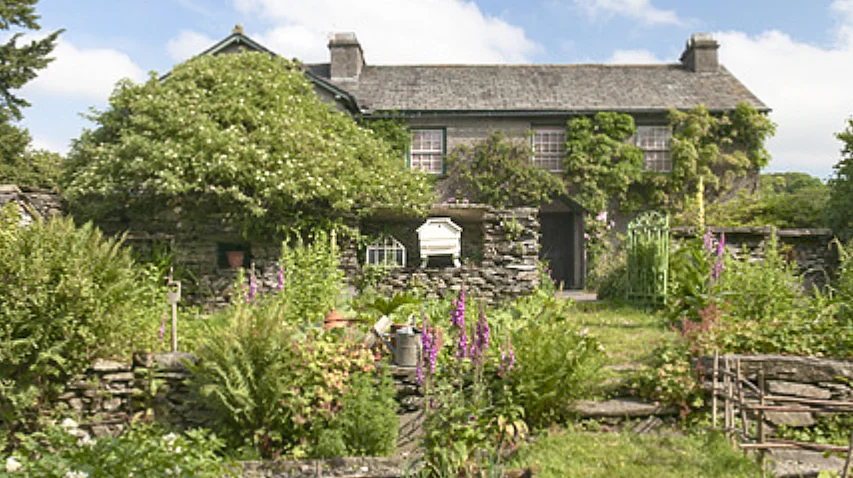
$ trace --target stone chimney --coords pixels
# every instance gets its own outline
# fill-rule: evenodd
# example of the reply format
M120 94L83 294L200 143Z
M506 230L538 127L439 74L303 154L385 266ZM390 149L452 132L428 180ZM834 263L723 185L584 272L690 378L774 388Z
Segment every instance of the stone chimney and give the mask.
M363 52L357 39L355 33L335 33L330 36L328 47L330 51L330 75L332 80L357 80L365 64Z
M715 72L719 70L719 65L718 52L719 44L710 33L694 33L687 43L685 50L682 54L680 60L684 68L690 71L699 72Z

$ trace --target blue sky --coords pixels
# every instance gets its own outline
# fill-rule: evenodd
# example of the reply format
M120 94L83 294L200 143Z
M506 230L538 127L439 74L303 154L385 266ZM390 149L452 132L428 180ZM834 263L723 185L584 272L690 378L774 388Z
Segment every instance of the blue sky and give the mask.
M115 81L124 77L143 82L150 71L162 72L228 35L235 24L242 23L248 35L284 56L310 62L327 61L326 38L330 32L353 31L359 36L368 63L635 63L676 62L691 32L713 32L721 44L721 62L774 110L770 117L780 125L777 136L768 144L774 159L768 171L804 171L826 179L839 156L840 145L833 136L853 113L853 89L848 86L853 74L853 0L740 0L695 1L655 0L482 0L474 2L455 0L298 0L41 0L37 7L44 31L66 28L55 54L57 60L21 93L35 105L25 111L25 125L30 128L37 146L63 152L89 123L80 115L92 107L104 108Z

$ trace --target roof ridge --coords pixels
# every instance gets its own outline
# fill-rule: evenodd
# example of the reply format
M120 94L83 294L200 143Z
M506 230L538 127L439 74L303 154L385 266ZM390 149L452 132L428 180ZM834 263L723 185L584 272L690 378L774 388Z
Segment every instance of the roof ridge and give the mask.
M651 64L635 63L637 64L623 63L618 64L610 63L527 63L493 64L458 63L436 64L367 64L366 67L397 68L426 67L437 67L450 68L469 67L473 68L488 67L513 68L530 67L605 67L609 68L630 67L653 68L668 67L681 67L681 63L659 63ZM312 65L326 65L329 63L316 63Z

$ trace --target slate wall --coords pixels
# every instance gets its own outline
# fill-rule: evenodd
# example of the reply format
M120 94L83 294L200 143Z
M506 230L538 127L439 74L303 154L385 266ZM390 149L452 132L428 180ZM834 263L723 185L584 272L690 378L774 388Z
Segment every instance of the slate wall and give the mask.
M768 394L805 399L814 399L853 402L853 360L836 360L811 357L798 357L769 354L759 355L743 355L735 354L727 356L732 360L740 359L742 372L747 379L757 384L760 371L763 370ZM774 412L766 412L766 419L773 425L783 425L799 427L811 426L815 423L816 413L804 412ZM713 370L713 356L699 357L695 365L707 382L706 389L710 390ZM792 405L789 403L775 403L768 401L769 405Z

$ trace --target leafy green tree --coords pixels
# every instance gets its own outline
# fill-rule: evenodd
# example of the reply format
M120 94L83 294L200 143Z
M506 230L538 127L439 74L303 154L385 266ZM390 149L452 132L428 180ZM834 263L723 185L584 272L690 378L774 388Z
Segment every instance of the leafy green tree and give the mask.
M15 124L23 118L22 109L30 105L25 99L17 95L16 91L36 77L38 70L45 68L52 59L48 56L54 49L59 30L41 39L19 44L23 32L15 32L0 48L0 182L13 182L28 186L41 186L51 184L56 174L58 163L55 158L44 152L30 150L31 139L29 133ZM37 31L40 27L35 9L36 0L13 0L0 3L0 30L6 31L15 27Z
M473 145L462 145L454 149L448 157L449 175L459 189L456 193L467 196L471 199L498 207L537 206L545 203L565 190L560 178L550 172L531 164L532 151L528 143L509 140L501 132L494 132L488 138Z
M837 235L845 240L853 237L853 196L853 119L848 119L846 128L835 135L843 144L841 152L843 157L834 165L834 175L829 181L830 195L828 208L829 224Z
M771 225L782 228L813 228L826 226L826 212L830 188L819 179L804 173L784 173L762 174L759 181L759 189L755 192L743 190L734 198L728 201L714 204L707 211L707 223L716 226L762 226Z
M124 80L113 92L108 109L90 116L98 128L85 132L72 148L67 165L67 195L81 215L98 219L113 214L150 218L152 213L168 209L197 214L201 211L226 214L243 225L247 235L320 225L327 228L344 217L370 214L380 208L406 213L423 213L432 201L433 191L425 175L407 170L403 160L389 144L319 99L296 63L258 53L198 57L174 68L164 80L153 76L140 86Z
M569 120L566 147L566 156L564 160L565 180L570 192L576 192L573 197L588 211L597 212L606 211L610 200L622 200L626 199L630 185L642 176L643 164L643 153L639 148L628 141L636 132L633 116L610 112L603 112L591 117L581 117Z

